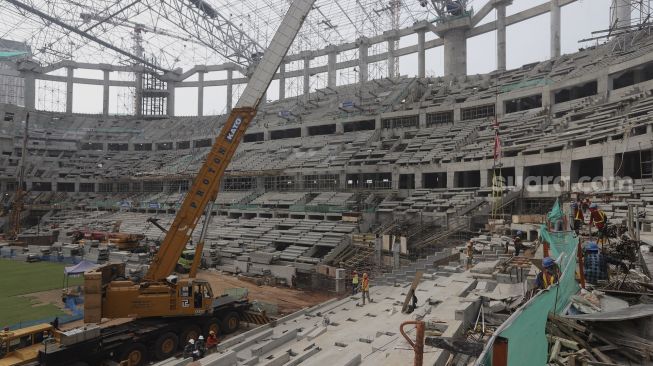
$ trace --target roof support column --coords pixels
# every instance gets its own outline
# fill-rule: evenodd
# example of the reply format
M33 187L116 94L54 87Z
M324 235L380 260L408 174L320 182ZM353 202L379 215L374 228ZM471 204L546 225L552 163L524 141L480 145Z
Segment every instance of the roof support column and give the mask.
M418 63L418 78L425 78L425 29L421 28L417 30L418 40L417 45Z
M496 6L497 26L497 70L502 71L506 71L506 5L510 5L512 1L499 2Z
M35 75L33 71L28 71L23 74L24 80L24 102L26 109L31 110L35 109L36 96L35 89Z
M199 84L198 89L197 110L197 115L201 117L202 115L203 117L203 111L204 89L204 74L206 74L202 71L198 73L198 82Z
M387 63L388 69L388 77L393 78L397 77L399 73L398 70L398 65L397 58L395 54L397 45L399 40L398 31L393 30L391 31L383 32L387 39L388 55Z
M67 66L66 85L66 113L68 114L72 114L73 100L73 92L74 84L73 80L74 74L74 68L69 66L68 68Z
M303 95L307 97L310 93L310 56L307 52L307 54L305 54L303 59L304 63L303 76Z
M227 114L231 112L233 105L233 69L227 69L227 94L226 98L227 98L226 104Z
M104 117L109 115L110 92L110 87L109 83L110 77L110 70L109 70L104 69L103 72L103 113Z
M286 82L285 75L285 63L282 62L279 68L279 100L281 100L285 99L285 80Z
M360 83L365 83L368 79L368 58L369 40L363 37L358 40L359 44L359 79Z
M167 100L167 113L168 117L171 117L175 115L175 82L171 80L167 80L167 89L168 93Z
M140 71L135 73L135 98L134 109L135 107L134 115L138 118L142 116L143 86L143 75Z
M550 43L551 49L551 53L550 57L555 58L559 57L561 52L560 40L561 34L561 13L560 6L558 0L551 0L550 5L550 19L551 24L550 35L551 38Z
M330 88L335 88L337 83L337 77L336 79L337 71L337 48L334 46L328 46L326 49L328 56L327 73L328 77L327 86Z

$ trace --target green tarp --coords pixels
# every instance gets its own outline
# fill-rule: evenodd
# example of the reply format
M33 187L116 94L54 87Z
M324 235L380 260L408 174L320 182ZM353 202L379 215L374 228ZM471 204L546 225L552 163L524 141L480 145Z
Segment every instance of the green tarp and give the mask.
M0 51L0 58L6 58L20 56L28 54L26 53L28 52L20 51Z

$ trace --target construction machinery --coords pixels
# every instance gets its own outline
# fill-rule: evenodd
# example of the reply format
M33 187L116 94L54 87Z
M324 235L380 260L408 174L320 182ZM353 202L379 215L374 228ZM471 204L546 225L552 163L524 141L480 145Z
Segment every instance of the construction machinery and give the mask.
M173 274L180 256L210 202L215 201L219 187L219 183L260 103L275 73L292 43L314 1L308 0L296 0L291 6L271 42L267 51L256 68L235 107L230 114L214 143L164 238L142 282L138 283L125 279L125 273L115 266L110 265L85 274L85 322L98 323L103 318L125 318L199 316L210 314L213 298L204 297L200 305L192 306L196 292L210 293L210 285L192 277L182 278ZM203 237L196 247L195 263L200 263ZM205 216L210 219L210 212Z
M16 191L13 198L13 201L9 210L9 224L6 239L13 241L17 240L20 233L24 206L24 199L27 194L24 188L25 182L24 178L25 174L25 167L27 151L27 144L29 137L28 135L29 131L29 113L27 113L25 123L20 163L17 172Z
M34 362L39 352L42 348L46 337L52 333L54 329L52 325L48 324L39 324L16 330L9 330L7 329L0 331L0 366L12 366L25 365Z
M69 335L62 333L58 344L39 354L39 362L49 366L70 364L76 362L94 363L107 357L120 361L127 360L130 365L141 365L150 357L161 360L169 357L189 340L212 330L227 333L238 328L240 319L250 306L248 300L234 299L227 296L215 297L209 283L195 277L201 260L204 240L211 215L211 208L217 196L220 181L279 66L300 29L315 0L294 0L271 41L267 50L258 63L238 102L229 115L165 236L144 278L139 282L129 279L125 271L125 264L109 264L84 274L84 312L85 330ZM174 273L179 260L203 214L205 218L188 277ZM131 319L121 325L109 327L92 324L115 318Z

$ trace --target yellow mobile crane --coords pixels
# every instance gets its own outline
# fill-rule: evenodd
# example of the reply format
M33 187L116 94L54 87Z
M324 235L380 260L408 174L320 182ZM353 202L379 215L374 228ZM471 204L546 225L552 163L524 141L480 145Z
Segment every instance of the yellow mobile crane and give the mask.
M169 357L190 338L215 330L227 333L238 327L240 315L250 304L214 296L209 282L195 278L200 259L211 207L217 196L220 181L257 109L266 90L303 23L315 0L294 0L255 70L235 107L231 112L185 198L144 278L139 282L126 279L125 264L109 264L84 274L84 318L88 336L74 335L81 341L72 341L63 333L59 335L60 343L39 354L39 363L50 366L67 365L77 361L92 364L107 358L120 361L127 360L130 365L141 365L149 358L164 359ZM205 220L189 275L184 277L173 273L179 258L204 213ZM98 327L87 323L99 323L106 318L136 318L120 326Z

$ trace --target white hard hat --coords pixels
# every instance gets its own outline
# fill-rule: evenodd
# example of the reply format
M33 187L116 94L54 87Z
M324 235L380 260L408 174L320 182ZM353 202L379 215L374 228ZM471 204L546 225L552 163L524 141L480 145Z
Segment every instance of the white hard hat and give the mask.
M204 340L204 339L203 335L201 335L197 338L200 340Z
M194 344L195 342L195 340L191 338L191 340L190 338L188 342L191 344Z

